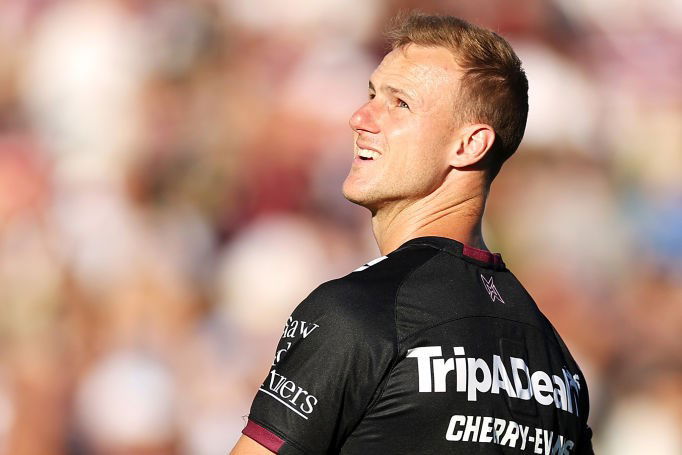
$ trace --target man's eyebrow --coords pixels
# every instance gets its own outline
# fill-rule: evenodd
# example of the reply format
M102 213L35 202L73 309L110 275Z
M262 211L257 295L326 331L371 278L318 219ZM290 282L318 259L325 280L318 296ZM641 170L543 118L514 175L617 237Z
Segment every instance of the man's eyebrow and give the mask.
M386 86L385 89L395 95L399 95L407 97L411 99L415 97L406 91L392 86Z
M388 85L387 85L383 87L384 90L389 92L392 94L397 95L401 95L415 100L415 96L404 90ZM370 91L375 92L376 90L374 85L370 80L368 86Z

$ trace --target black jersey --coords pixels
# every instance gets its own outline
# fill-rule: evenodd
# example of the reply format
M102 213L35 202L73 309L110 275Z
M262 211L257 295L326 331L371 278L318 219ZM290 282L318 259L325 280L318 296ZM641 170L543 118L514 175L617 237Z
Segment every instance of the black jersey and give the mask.
M587 419L589 408L586 381L563 341L498 255L471 248L453 240L436 237L422 237L407 242L397 250L340 279L324 283L298 306L286 323L271 370L255 397L244 433L272 451L284 455L317 454L593 454Z

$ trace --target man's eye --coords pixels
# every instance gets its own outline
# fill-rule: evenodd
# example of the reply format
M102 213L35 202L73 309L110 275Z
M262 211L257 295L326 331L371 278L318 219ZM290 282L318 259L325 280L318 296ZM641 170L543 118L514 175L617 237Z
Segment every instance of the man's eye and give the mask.
M398 107L405 108L409 109L409 105L405 102L403 100L397 99Z

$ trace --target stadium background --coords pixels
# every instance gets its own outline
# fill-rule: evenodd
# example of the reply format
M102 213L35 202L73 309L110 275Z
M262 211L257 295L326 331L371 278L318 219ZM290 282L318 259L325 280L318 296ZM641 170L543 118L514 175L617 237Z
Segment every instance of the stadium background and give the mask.
M378 254L371 237L368 214L343 200L339 188L351 161L350 113L365 99L367 78L384 51L380 31L387 18L403 7L450 13L491 28L509 38L523 60L530 80L530 119L522 147L495 182L484 225L490 247L501 253L565 338L590 380L595 445L600 454L679 454L682 443L682 107L682 2L663 0L410 1L406 0L0 0L0 453L16 455L85 454L226 454L240 432L251 398L269 368L277 338L290 309L321 281L345 274Z

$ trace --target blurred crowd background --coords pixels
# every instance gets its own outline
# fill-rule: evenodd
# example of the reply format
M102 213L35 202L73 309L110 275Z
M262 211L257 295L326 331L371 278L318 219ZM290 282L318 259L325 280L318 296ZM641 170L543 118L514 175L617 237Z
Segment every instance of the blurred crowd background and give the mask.
M675 0L0 0L0 454L28 455L226 454L239 436L253 395L269 370L278 338L289 311L321 281L344 275L379 254L370 232L369 213L344 201L339 189L353 158L348 116L365 100L368 77L387 49L381 35L388 19L402 8L453 14L492 29L508 38L522 59L530 81L530 116L524 143L494 183L484 226L489 247L500 253L558 329L581 364L591 386L591 420L598 454L680 454L682 450L682 58L682 2Z

